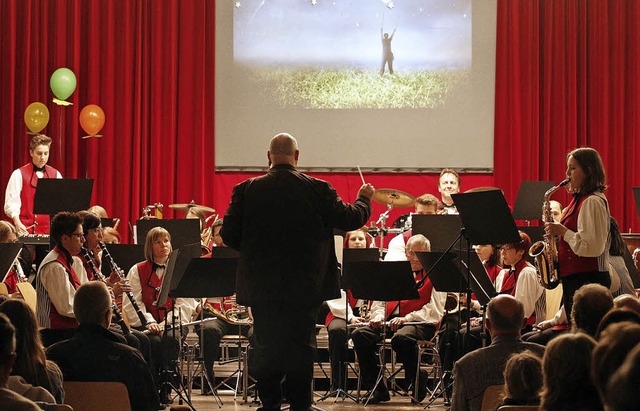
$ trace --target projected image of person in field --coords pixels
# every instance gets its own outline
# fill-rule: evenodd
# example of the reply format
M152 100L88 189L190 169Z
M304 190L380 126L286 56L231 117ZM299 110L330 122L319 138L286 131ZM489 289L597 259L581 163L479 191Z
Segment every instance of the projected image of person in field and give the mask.
M255 88L266 91L265 96L281 107L313 109L334 108L338 109L363 108L428 108L441 107L453 99L462 87L469 87L472 56L472 0L462 0L454 2L430 0L334 0L243 0L235 3L233 14L233 51L234 69L242 79L250 79ZM400 37L395 36L396 28Z

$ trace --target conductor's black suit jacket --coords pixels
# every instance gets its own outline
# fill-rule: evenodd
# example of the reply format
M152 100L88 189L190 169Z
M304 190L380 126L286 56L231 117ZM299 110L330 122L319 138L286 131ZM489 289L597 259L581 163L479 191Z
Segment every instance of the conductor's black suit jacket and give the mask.
M366 224L371 212L371 204L367 197L359 197L352 205L344 203L330 184L324 181L307 176L288 165L276 165L265 175L247 180L234 187L231 202L225 216L221 234L225 244L239 251L240 257L237 275L237 302L248 306L276 301L285 301L306 306L318 305L325 300L339 297L339 276L334 246L333 229L354 230Z

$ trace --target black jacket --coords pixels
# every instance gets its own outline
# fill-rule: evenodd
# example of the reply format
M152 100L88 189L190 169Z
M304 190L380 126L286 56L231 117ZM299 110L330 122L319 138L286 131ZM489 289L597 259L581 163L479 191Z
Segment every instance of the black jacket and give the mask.
M330 184L324 181L307 176L288 165L277 165L265 175L247 180L234 188L231 202L225 216L221 234L225 244L241 252L237 276L237 303L249 306L270 301L287 301L297 304L311 306L319 304L325 300L339 297L339 278L334 246L333 229L354 230L366 224L371 212L371 206L368 198L360 197L352 205L344 203Z

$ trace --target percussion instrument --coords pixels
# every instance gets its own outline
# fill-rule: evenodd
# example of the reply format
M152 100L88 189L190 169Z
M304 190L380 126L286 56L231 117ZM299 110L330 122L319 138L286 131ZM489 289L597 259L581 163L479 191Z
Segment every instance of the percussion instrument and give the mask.
M389 205L401 208L410 207L414 206L415 202L415 198L409 194L405 192L398 190L387 188L381 189L376 189L373 196L373 200L381 204L385 205Z
M18 236L18 242L29 245L50 245L50 236L47 234L27 234Z
M203 205L199 205L194 202L194 200L187 204L170 204L169 207L175 210L183 211L187 212L191 209L193 208L197 208L204 212L205 213L215 213L215 209Z

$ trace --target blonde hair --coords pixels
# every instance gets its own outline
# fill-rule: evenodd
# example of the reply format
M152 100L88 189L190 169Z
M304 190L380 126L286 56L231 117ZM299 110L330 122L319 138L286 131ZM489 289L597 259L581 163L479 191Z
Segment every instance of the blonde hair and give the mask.
M154 227L147 233L145 241L144 251L145 259L150 262L153 262L153 244L157 239L166 236L171 242L171 236L169 232L165 229L161 227ZM170 244L170 251L172 251L172 248Z
M14 233L14 234L18 235L17 231L14 226L14 225L6 221L2 220L1 222L0 220L0 243L3 243L7 242L8 237L10 233Z

